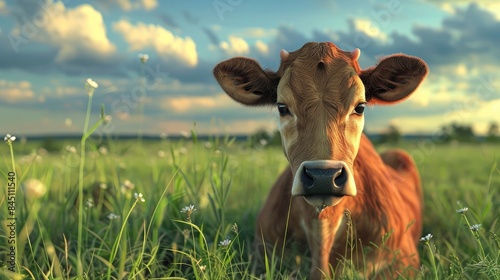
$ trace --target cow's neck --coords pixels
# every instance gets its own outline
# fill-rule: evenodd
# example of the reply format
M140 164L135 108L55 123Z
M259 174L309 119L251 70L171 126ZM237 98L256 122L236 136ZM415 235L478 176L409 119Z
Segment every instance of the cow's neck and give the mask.
M363 134L361 139L357 156L354 165L354 175L358 194L353 199L357 200L357 204L366 209L359 209L368 215L372 221L379 221L381 225L387 225L387 221L385 215L386 211L384 211L388 206L386 201L387 193L391 188L389 187L390 181L389 175L387 171L387 167L374 147L366 135Z

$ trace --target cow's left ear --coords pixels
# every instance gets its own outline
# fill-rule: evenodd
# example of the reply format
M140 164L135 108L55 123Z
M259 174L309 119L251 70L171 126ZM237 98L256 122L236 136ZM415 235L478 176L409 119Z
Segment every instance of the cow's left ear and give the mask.
M377 103L385 104L401 101L406 98L417 89L420 84L427 75L429 71L425 62L419 58L400 54L387 57L380 61L377 66L364 70L359 75L364 84L367 102L378 104Z

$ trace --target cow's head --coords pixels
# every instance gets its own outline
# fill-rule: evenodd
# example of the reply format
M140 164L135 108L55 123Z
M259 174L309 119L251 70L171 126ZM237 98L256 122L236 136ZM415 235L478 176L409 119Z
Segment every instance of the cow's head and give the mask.
M421 59L400 54L387 57L381 60L378 65L362 71L357 61L360 54L359 49L349 52L343 51L331 43L308 43L295 52L280 51L281 64L277 72L262 69L256 61L248 58L238 57L219 63L214 70L214 76L228 95L242 104L251 106L272 105L276 106L280 116L278 128L281 134L283 149L292 169L294 176L292 196L303 196L307 202L318 208L335 205L340 202L343 196L353 196L357 193L353 175L353 164L357 154L364 123L364 108L369 103L380 103L387 104L397 102L406 98L417 88L428 72L427 66Z

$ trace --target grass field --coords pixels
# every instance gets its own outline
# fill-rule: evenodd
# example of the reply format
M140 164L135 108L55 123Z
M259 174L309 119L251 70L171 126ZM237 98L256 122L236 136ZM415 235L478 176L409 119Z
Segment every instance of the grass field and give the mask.
M251 273L251 247L255 219L271 185L287 164L280 147L266 147L223 139L200 141L194 136L181 140L141 141L86 141L86 153L80 153L80 143L65 141L47 143L17 140L12 143L13 159L8 144L2 144L0 166L0 215L3 222L0 228L0 278L25 279L259 279ZM437 145L428 141L404 143L399 146L414 154L421 173L425 196L424 229L423 235L432 234L432 239L420 243L421 279L500 279L500 167L496 165L500 154L500 146L476 144ZM269 279L288 279L292 270L305 280L308 273L307 255L299 255L291 262L272 262L267 272ZM8 182L17 182L15 205L17 245L15 273L9 272L10 248L10 231L6 218L10 217L7 189ZM469 209L462 214L456 212L465 207ZM353 274L348 272L344 279L351 279ZM380 151L391 147L377 146ZM39 147L50 146L50 152Z

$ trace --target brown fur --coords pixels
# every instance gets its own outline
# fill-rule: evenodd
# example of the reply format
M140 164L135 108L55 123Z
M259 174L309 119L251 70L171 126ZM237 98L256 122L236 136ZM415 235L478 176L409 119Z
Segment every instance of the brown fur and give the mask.
M300 49L289 54L282 62L277 72L262 70L256 61L241 57L222 62L215 67L214 75L224 90L235 100L246 105L270 105L276 103L284 103L291 113L280 117L280 129L285 154L290 163L290 168L283 173L273 187L258 217L255 235L255 244L259 257L265 253L264 248L272 252L274 247L279 253L286 241L294 241L302 245L303 250L309 249L311 257L311 270L310 279L320 279L332 276L331 267L335 274L340 274L345 260L350 260L363 277L377 277L394 278L399 275L412 276L419 266L417 244L422 228L422 195L418 171L410 156L402 151L389 151L380 156L375 150L366 136L362 134L364 116L353 112L359 103L388 104L398 102L408 97L418 86L427 74L428 70L424 62L417 58L404 55L387 56L376 66L362 71L354 57L348 52L341 50L331 43L307 43ZM319 212L300 196L292 197L291 191L295 173L304 161L327 161L344 163L350 186L358 191L355 197L345 197ZM372 248L367 252L363 251L367 247Z
M339 265L343 259L352 260L359 269L363 268L363 260L367 261L368 269L371 265L375 271L366 271L367 277L375 273L388 278L395 278L399 274L414 275L419 266L419 258L417 247L422 228L422 197L417 169L407 154L401 151L389 151L400 155L406 162L396 173L395 166L388 166L377 153L366 136L363 135L355 162L355 179L358 192L357 197L347 197L339 204L333 207L328 207L319 214L300 197L291 197L290 192L293 176L290 169L285 170L270 191L268 198L259 215L255 235L256 250L263 256L264 245L270 253L276 243L278 253L286 240L303 244L309 244L309 249L312 253L313 273L310 279L320 279L322 274L329 275L330 266L337 272L343 268ZM355 231L354 245L348 243L347 229L345 224L336 232L328 232L311 243L301 223L305 222L311 228L323 223L329 224L346 218L346 209L350 214ZM382 247L382 237L390 232L390 237L381 249L375 248L372 243ZM373 249L367 256L363 256L363 247L369 247ZM358 255L352 255L350 246L359 246L355 251ZM290 206L288 226L286 217ZM377 263L384 267L376 269ZM314 267L321 268L314 271Z

